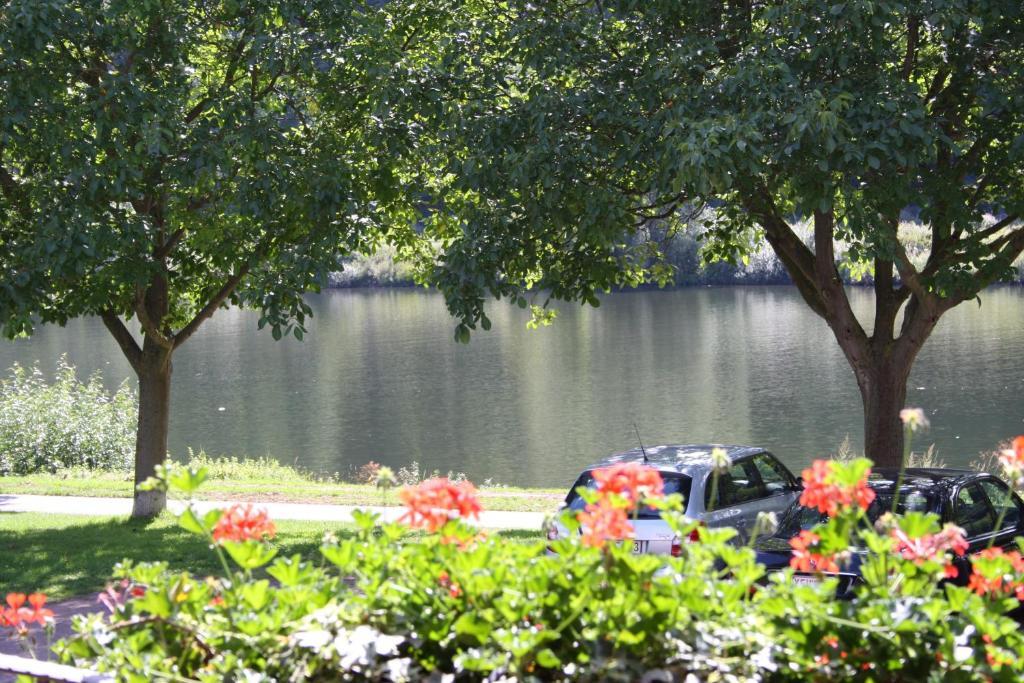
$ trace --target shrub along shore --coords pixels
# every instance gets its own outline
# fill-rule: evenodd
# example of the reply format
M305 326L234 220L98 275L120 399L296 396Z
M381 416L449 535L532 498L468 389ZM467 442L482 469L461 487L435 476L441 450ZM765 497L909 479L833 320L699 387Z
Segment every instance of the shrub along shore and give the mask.
M746 262L732 264L725 262L703 263L701 256L703 227L695 222L673 235L668 236L654 227L649 239L661 243L666 262L675 269L671 286L744 285L785 285L793 283L780 260L767 242L761 239L752 250ZM328 284L331 288L376 287L407 287L416 285L414 267L400 260L394 246L386 246L371 255L356 254L343 260L339 271L330 274ZM911 219L900 222L899 235L915 268L923 268L930 252L931 231L928 225ZM845 285L869 285L873 283L872 274L864 268L846 264L839 269ZM1015 261L1013 274L1008 284L1024 285L1024 255ZM808 220L795 224L796 231L809 246L813 241L813 228ZM839 242L836 257L843 262L849 245ZM995 223L995 218L990 216L985 223Z

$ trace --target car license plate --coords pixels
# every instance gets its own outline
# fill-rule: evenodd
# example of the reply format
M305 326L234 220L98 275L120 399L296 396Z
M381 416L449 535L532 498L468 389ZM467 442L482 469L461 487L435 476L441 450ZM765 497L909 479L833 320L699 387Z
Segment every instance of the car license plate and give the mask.
M648 541L640 541L634 540L632 543L632 553L637 554L642 554L647 553L648 547Z
M817 585L821 583L821 581L818 577L806 575L794 575L793 579L793 583L797 585Z

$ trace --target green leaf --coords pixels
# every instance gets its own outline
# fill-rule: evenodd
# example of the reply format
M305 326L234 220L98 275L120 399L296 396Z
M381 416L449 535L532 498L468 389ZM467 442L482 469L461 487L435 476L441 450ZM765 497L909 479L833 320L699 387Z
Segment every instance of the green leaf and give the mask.
M183 511L178 520L180 526L190 532L200 535L206 535L208 531L209 527L205 527L196 516L190 504Z
M490 623L482 619L475 612L468 612L462 614L454 623L452 627L456 634L466 636L473 636L481 643L487 642L489 636L492 628Z
M267 579L240 585L237 590L242 599L253 609L258 611L263 609L267 605L270 600L270 584Z
M267 564L277 555L277 550L265 543L253 540L241 542L228 541L223 543L223 548L238 566L246 570L254 570Z

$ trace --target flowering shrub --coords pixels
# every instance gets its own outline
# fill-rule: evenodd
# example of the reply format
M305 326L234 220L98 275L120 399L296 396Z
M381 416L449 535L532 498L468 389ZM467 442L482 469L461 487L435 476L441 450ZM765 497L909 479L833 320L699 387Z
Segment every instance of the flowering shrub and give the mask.
M683 544L680 558L633 555L627 542L629 515L641 505L657 505L676 535L684 539L698 526L678 513L679 499L663 495L651 470L621 467L599 473L597 491L581 491L589 504L577 520L567 513L560 521L572 533L551 543L556 554L546 553L546 543L515 543L494 536L481 538L468 522L482 511L471 485L436 479L402 491L406 524L383 524L371 514L357 514L358 535L345 541L325 537L320 562L276 556L265 517L249 509L201 515L189 506L181 516L182 526L205 536L225 562L224 576L203 578L168 571L164 564L121 565L105 601L112 614L79 618L76 637L59 647L65 661L97 667L127 681L172 680L214 681L455 680L765 680L778 681L1019 680L1024 674L1024 635L1007 615L1024 580L1020 553L991 551L977 558L969 587L940 581L952 556L963 552L962 534L954 527L940 528L932 515L883 516L877 527L867 523L866 460L843 465L814 464L806 474L810 501L829 510L829 520L797 538L800 568L822 578L815 586L794 583L793 569L767 574L751 548L734 545L735 530L700 528L700 542ZM851 600L835 600L835 573L857 559L864 580ZM203 482L203 471L165 470L165 482L189 493ZM214 536L219 526L233 529L220 541Z

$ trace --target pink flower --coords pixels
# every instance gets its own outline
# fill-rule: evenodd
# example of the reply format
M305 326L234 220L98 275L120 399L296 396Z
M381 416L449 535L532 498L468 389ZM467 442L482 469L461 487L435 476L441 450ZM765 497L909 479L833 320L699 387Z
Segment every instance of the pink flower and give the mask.
M963 529L953 524L946 524L938 534L926 534L918 538L911 538L898 526L890 532L896 543L895 551L905 559L913 561L919 565L926 561L936 560L950 550L958 556L962 556L967 552L969 545L965 538Z
M1004 476L1016 489L1024 488L1024 434L1014 438L1011 443L1011 447L1003 451L999 456L999 462L1002 467Z

